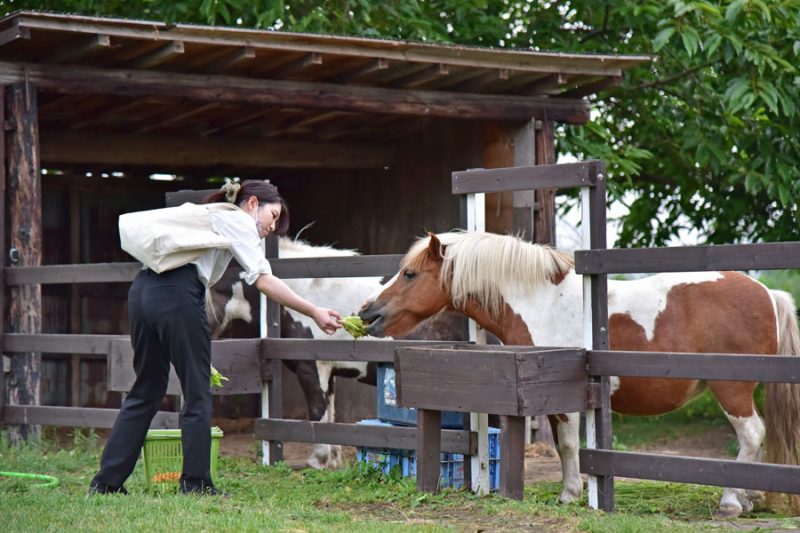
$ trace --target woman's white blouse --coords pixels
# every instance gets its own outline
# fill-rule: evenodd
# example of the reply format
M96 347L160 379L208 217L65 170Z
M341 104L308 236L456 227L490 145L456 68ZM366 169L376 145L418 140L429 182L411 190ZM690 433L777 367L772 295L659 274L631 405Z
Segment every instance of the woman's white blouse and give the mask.
M243 279L251 286L261 274L272 274L271 267L264 254L255 221L251 216L242 211L211 212L212 227L216 233L228 239L231 243L230 249L218 248L211 249L203 253L193 262L197 268L199 277L206 287L210 287L222 277L232 257L235 257L244 270Z

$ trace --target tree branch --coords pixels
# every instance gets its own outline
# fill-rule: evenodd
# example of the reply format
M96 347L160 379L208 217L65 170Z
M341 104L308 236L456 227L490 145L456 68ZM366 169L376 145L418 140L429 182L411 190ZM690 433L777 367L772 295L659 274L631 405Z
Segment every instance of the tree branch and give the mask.
M593 31L580 38L579 41L582 44L591 39L597 36L605 34L608 30L608 26L610 10L610 4L606 3L604 13L602 28L598 30Z
M714 64L716 61L710 61L691 69L681 72L669 77L638 85L633 89L646 89L670 84L684 77L689 76L697 72Z

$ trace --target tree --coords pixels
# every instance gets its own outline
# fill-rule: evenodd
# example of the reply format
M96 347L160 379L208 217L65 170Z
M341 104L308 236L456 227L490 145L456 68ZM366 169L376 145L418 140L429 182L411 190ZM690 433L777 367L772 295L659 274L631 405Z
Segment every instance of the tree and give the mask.
M610 196L627 204L631 212L622 219L621 245L661 245L683 227L697 228L708 242L800 240L798 212L800 153L800 75L795 65L800 57L800 0L641 1L423 0L204 0L200 2L156 0L137 2L84 0L60 1L0 1L2 7L67 10L82 13L322 33L329 33L497 47L622 54L654 54L657 60L627 73L622 85L594 97L595 115L588 125L565 127L559 131L559 150L584 158L600 158L608 163Z

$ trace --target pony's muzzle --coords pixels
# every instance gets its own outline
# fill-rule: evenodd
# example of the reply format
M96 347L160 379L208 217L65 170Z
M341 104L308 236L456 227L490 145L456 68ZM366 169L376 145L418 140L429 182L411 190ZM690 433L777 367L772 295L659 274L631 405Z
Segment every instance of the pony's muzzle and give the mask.
M377 304L377 302L371 302L364 306L359 312L359 316L364 322L367 328L367 333L372 336L377 337L384 337L384 326L385 325L384 316L381 311L382 306Z

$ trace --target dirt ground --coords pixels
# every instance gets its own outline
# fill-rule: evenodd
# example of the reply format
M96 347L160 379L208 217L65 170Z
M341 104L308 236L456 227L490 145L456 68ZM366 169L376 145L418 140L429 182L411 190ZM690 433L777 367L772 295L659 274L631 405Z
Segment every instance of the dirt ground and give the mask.
M702 457L724 458L726 445L732 434L732 429L716 427L701 435L653 443L635 450L645 452ZM259 456L259 444L254 439L252 433L252 420L225 420L221 419L214 422L223 429L225 435L221 442L220 454L224 455L246 457L257 460ZM554 449L546 445L540 443L528 445L526 449L525 478L526 483L534 483L538 481L561 481L560 462ZM304 443L284 443L284 461L294 468L305 468L305 461L312 449L312 445ZM354 447L344 446L343 451L345 459L349 463L355 461L356 451Z

